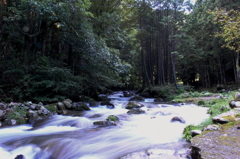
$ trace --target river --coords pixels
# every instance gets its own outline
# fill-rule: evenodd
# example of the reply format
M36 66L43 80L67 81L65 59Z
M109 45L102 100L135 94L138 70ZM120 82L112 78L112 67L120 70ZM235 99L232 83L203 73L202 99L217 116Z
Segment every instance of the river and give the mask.
M33 125L26 125L14 126L0 129L0 159L13 159L20 154L24 155L25 159L106 159L133 158L142 154L147 151L153 156L168 155L178 154L187 149L186 145L188 145L182 138L182 133L185 126L191 124L198 124L209 117L207 113L207 108L199 107L192 104L178 105L174 105L159 103L154 103L152 99L146 99L145 102L140 102L145 106L141 108L147 112L144 114L133 115L127 114L128 110L124 108L128 102L129 98L120 98L122 92L118 92L110 96L115 107L114 109L109 109L105 106L91 107L91 111L79 112L72 112L70 116L54 115L50 118L37 123ZM117 126L101 127L92 124L93 122L106 119L110 115L115 115L120 119ZM170 121L175 115L181 117L187 122L183 123Z

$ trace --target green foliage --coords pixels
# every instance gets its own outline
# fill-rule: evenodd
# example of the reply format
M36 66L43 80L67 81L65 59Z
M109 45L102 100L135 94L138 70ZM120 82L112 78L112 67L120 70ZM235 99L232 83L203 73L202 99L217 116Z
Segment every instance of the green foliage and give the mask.
M199 129L195 126L193 125L189 125L185 127L183 131L183 138L187 140L185 141L191 142L189 141L193 138L192 137L190 133L192 129L193 130Z
M16 120L18 124L22 124L26 123L26 122L25 118L27 114L26 112L27 112L25 108L18 105L14 106L13 105L13 110L12 112L8 112L6 115L7 120L15 119Z
M54 104L48 104L50 105L46 105L45 108L51 112L56 112L58 110L56 105Z
M205 100L200 100L196 103L199 105L205 105L206 104Z
M113 115L109 115L107 118L108 120L113 121L115 122L119 120L119 118L117 116Z

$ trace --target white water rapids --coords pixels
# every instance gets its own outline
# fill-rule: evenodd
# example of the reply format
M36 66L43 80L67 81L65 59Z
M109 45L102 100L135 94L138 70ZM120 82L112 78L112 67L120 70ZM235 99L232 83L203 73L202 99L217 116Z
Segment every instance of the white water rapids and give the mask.
M25 159L116 159L129 153L147 149L160 145L166 145L170 143L178 143L182 142L182 133L185 126L191 124L198 124L208 118L207 112L206 108L196 106L191 104L187 105L178 106L163 104L153 103L151 98L140 103L145 104L143 108L146 112L145 114L135 115L126 114L128 110L124 108L127 103L127 98L121 98L121 102L118 98L120 94L116 94L111 96L115 109L107 109L107 106L92 107L90 111L83 112L79 112L79 116L71 116L55 115L51 118L43 121L33 126L29 125L24 125L5 128L0 129L0 159L13 159L20 154L24 155ZM110 115L116 115L120 120L117 126L103 127L98 127L92 124L95 121L104 120ZM174 116L182 117L186 122L185 124L177 122L170 122Z

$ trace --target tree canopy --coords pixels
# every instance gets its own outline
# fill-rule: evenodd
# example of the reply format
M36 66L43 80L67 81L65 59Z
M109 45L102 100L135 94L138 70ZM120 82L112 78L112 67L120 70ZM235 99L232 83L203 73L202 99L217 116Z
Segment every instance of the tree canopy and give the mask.
M198 1L193 5L190 1L178 0L58 0L43 0L39 1L33 0L5 0L0 2L0 61L1 101L10 96L13 100L30 100L48 102L57 101L66 97L78 100L80 94L95 97L101 93L107 93L114 89L136 89L157 86L174 85L177 89L180 84L187 84L195 86L210 87L217 84L224 84L237 81L238 57L234 52L239 52L239 2L235 0L226 1L222 0ZM214 11L215 7L220 9ZM218 32L217 36L213 35Z

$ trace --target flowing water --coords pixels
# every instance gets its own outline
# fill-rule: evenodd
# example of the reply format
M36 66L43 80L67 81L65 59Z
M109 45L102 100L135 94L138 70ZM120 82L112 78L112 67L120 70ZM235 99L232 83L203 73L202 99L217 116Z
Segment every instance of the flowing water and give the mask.
M26 159L116 159L130 153L142 150L151 149L152 153L157 148L164 148L165 152L172 149L173 144L174 146L179 149L186 143L181 138L184 127L189 124L198 124L208 117L206 108L196 106L191 104L178 106L179 105L173 105L154 103L152 99L146 99L145 102L140 102L145 106L141 108L147 112L144 114L133 115L127 114L128 110L124 108L128 102L128 98L119 98L121 94L120 92L110 96L115 107L114 109L109 109L105 106L92 107L90 111L74 113L70 116L54 115L49 119L39 122L34 125L24 125L0 129L0 159L13 159L20 154L24 155ZM98 127L92 124L94 121L105 120L110 115L116 115L120 120L116 126L102 127ZM174 116L182 117L186 122L185 124L178 122L170 122Z

